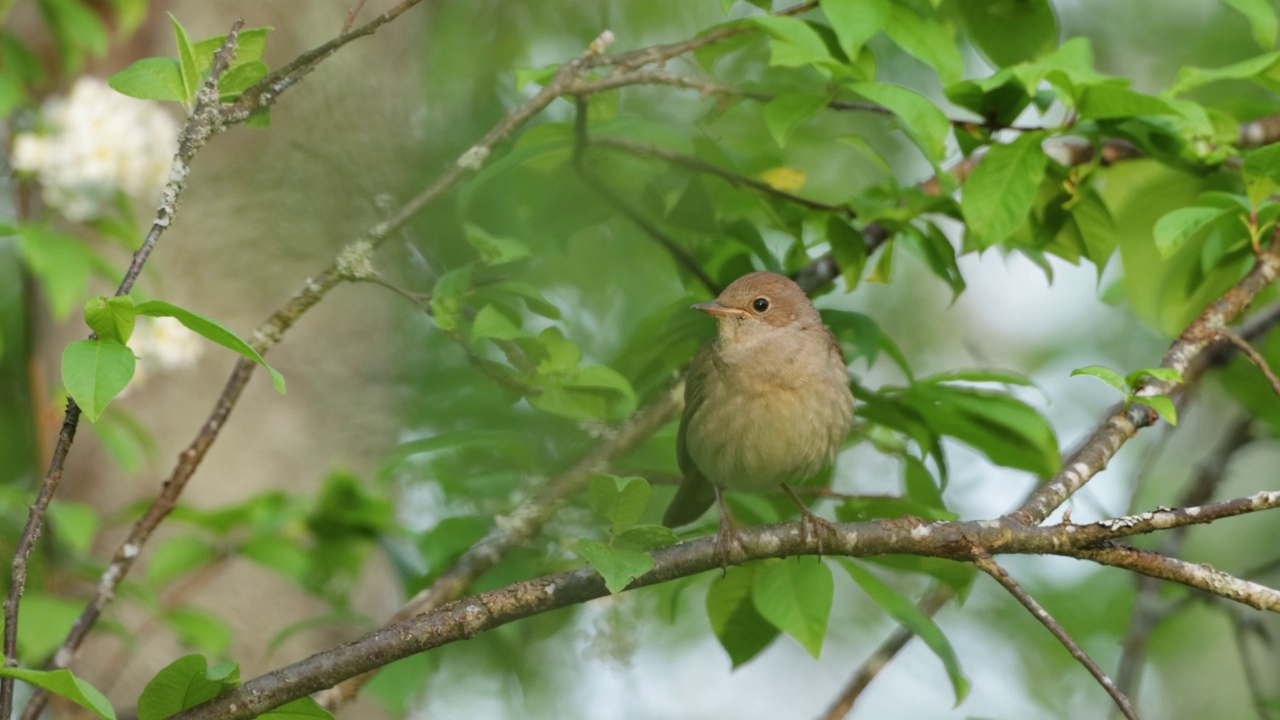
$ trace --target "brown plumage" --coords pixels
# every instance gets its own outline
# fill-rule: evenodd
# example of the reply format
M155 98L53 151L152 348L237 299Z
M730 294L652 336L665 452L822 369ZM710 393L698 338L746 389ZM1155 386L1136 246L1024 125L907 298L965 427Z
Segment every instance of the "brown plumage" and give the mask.
M720 490L766 492L805 480L833 461L853 421L853 406L843 352L802 289L787 277L767 272L754 272L740 278L723 291L715 301L692 306L718 319L719 337L705 344L693 358L686 385L686 405L678 435L678 460L684 479L663 520L671 528L694 521L717 499ZM721 542L727 533L727 511L722 504ZM801 505L805 521L824 522L814 517Z

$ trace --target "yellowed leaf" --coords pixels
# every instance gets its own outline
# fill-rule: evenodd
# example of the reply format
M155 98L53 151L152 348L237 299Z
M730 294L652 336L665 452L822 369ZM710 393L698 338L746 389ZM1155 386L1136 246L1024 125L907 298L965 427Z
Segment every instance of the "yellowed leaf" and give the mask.
M781 191L795 191L800 189L804 186L806 175L804 171L796 168L784 167L778 167L762 172L759 178L775 189Z

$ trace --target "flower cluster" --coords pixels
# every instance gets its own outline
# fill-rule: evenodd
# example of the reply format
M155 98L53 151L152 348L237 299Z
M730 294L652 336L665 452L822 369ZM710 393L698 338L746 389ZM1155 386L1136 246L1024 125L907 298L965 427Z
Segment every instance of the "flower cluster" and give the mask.
M43 200L74 222L90 221L108 214L119 190L134 198L155 197L167 179L172 159L177 149L178 124L159 104L132 99L115 92L101 79L85 76L77 79L67 97L51 99L42 107L44 133L20 133L14 140L12 163L16 170L33 173L41 183Z

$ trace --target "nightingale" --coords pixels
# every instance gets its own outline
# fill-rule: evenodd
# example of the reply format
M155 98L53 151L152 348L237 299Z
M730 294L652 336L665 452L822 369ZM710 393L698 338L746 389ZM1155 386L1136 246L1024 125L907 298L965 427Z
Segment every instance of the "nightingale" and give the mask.
M715 543L723 566L727 564L727 542L740 542L723 496L723 490L758 493L782 489L801 510L802 531L808 534L811 523L830 531L830 523L812 513L788 486L814 476L834 460L852 424L854 408L843 351L802 289L788 277L768 272L752 272L734 281L713 301L691 306L718 320L718 336L702 346L691 362L685 389L686 404L678 432L677 454L683 480L663 519L668 528L694 522L714 502L720 506L720 526Z

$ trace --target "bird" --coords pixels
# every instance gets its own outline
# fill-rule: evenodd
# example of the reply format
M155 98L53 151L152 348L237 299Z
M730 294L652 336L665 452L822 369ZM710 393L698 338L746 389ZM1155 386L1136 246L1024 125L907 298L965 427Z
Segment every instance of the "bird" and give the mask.
M716 538L716 552L726 569L730 542L742 545L723 495L724 490L759 493L781 489L801 510L802 533L833 530L829 522L811 512L788 486L812 477L834 461L853 423L854 407L843 350L801 287L784 275L762 271L745 274L726 287L714 301L698 303L691 307L718 320L718 335L699 348L690 365L685 384L685 405L677 437L677 460L683 479L662 520L669 529L694 522L714 503L719 505L720 523ZM823 535L817 534L819 554Z

